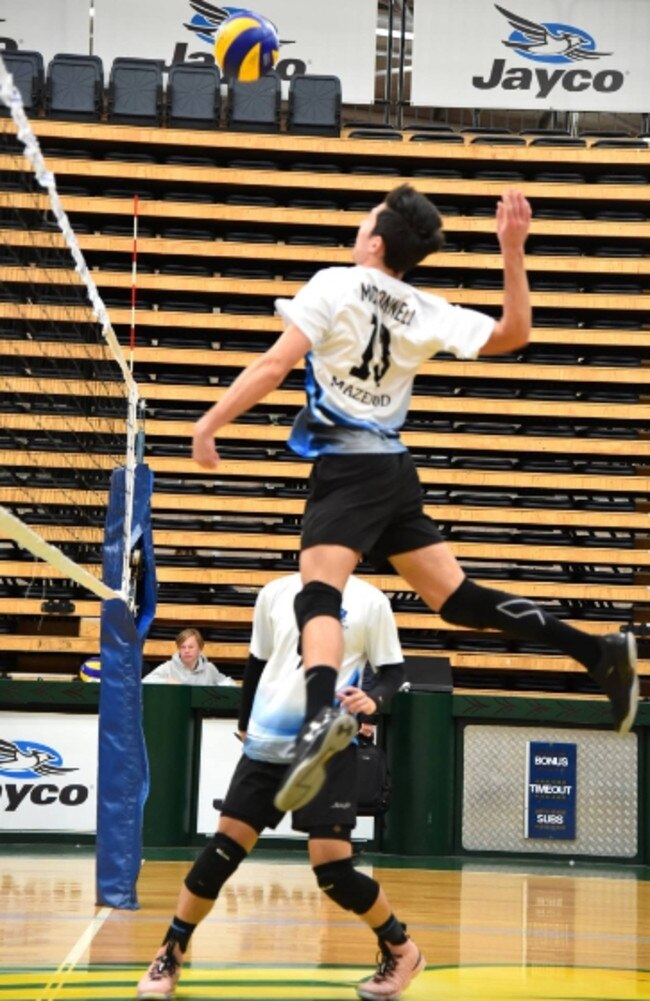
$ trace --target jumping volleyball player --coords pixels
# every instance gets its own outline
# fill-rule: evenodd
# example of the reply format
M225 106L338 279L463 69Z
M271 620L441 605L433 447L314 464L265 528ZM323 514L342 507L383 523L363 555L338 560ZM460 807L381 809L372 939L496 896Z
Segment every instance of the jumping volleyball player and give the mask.
M333 708L335 685L342 657L341 594L362 553L375 561L388 561L444 621L473 629L497 628L509 636L558 648L582 664L609 697L616 730L625 734L634 722L638 697L635 638L628 632L596 637L562 622L528 600L469 581L433 522L424 514L421 488L413 460L398 436L408 410L413 381L420 365L438 352L450 352L461 358L507 353L525 346L529 338L532 312L523 252L532 214L527 200L516 190L507 191L496 207L496 229L503 259L504 285L502 312L498 320L412 288L401 279L428 254L440 249L443 241L440 215L430 201L406 184L395 189L371 211L359 229L353 251L354 267L321 269L292 301L278 299L277 306L287 325L275 344L240 374L221 399L195 424L193 454L202 467L215 470L219 462L214 435L276 388L302 357L306 359L307 405L297 416L288 444L298 455L314 459L302 531L300 565L303 588L295 602L307 688L306 720L291 765L275 801L279 810L294 810L309 802L322 786L327 761L353 739L357 724L351 715Z
M422 493L414 463L398 434L407 413L414 378L421 363L442 350L463 358L512 352L528 343L532 313L523 252L532 214L527 200L516 190L507 191L497 205L496 226L504 267L503 312L498 320L412 288L401 279L429 253L439 250L443 241L440 215L428 199L405 184L393 190L367 217L359 229L353 251L354 268L331 267L318 272L292 301L278 299L277 306L287 326L275 344L240 374L222 398L194 425L194 457L204 468L215 469L219 463L214 434L277 387L301 358L306 357L307 406L298 414L288 443L297 454L315 459L302 529L300 569L304 587L294 603L301 636L308 695L306 724L277 804L284 810L294 809L314 796L323 780L323 763L352 737L355 726L351 718L332 709L334 687L341 659L340 603L342 587L363 553L378 561L390 560L395 569L446 622L475 629L496 628L510 636L558 648L582 664L609 697L616 729L625 734L633 724L638 698L635 638L628 632L596 637L566 624L528 600L469 581L433 522L423 512Z

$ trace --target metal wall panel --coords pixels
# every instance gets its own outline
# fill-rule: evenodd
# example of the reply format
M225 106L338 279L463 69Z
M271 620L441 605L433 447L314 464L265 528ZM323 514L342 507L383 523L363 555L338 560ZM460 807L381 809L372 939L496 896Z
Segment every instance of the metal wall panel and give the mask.
M465 727L463 737L462 848L468 851L492 851L518 853L541 853L565 856L634 857L638 851L638 751L636 734L630 734L624 737L609 731L470 724ZM524 824L526 797L526 761L528 741L573 742L577 745L577 828L575 841L553 841L526 838Z

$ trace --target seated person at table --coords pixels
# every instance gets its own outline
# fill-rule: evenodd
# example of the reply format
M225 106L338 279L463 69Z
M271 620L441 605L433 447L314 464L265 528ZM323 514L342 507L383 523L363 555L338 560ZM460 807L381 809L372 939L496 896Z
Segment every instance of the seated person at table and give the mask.
M238 684L231 677L219 671L215 665L208 661L203 653L204 641L200 632L193 628L184 628L175 638L177 651L170 659L156 667L143 679L143 683L166 683L177 684L234 686Z

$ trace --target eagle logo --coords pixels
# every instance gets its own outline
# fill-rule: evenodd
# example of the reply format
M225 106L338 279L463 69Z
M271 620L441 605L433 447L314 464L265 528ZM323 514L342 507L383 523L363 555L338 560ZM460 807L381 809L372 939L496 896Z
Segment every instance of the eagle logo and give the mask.
M190 0L190 8L195 12L189 22L185 22L183 26L194 34L196 38L210 45L214 44L216 32L225 19L237 13L241 12L246 8L236 7L228 7L212 4L204 0Z
M42 744L27 740L19 740L12 742L0 738L0 775L8 778L25 779L37 779L46 776L63 774L79 769L62 767L62 755L54 749Z
M189 5L194 13L189 21L184 22L183 26L188 30L199 40L213 48L218 29L227 18L240 13L249 13L249 9L236 6L223 6L211 3L206 0L189 0ZM290 40L280 40L280 45L291 44Z
M552 22L535 22L507 10L495 3L496 9L504 16L513 29L508 39L503 39L503 44L513 49L517 54L533 61L556 64L569 64L586 60L594 60L612 55L611 52L597 51L595 41L592 36L583 29L574 26Z

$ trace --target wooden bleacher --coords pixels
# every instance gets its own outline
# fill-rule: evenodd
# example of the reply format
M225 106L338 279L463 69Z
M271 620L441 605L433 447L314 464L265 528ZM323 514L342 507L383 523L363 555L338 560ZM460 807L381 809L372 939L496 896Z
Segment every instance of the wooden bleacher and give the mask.
M472 577L535 599L595 634L635 623L642 634L650 618L648 582L650 396L648 392L650 259L644 252L650 229L650 150L473 145L469 134L458 144L402 142L174 130L36 120L33 124L62 192L62 201L121 341L129 338L133 200L123 192L138 191L140 226L135 374L147 405L147 459L157 478L152 510L161 599L144 655L151 665L169 656L175 629L193 623L205 631L212 659L237 676L245 659L255 593L266 580L294 568L309 466L284 448L292 417L303 401L299 372L221 436L223 462L214 478L193 465L189 452L192 421L281 330L272 306L276 296L293 296L314 268L349 263L349 247L367 208L389 188L407 179L441 206L449 246L416 269L418 284L452 301L498 314L500 259L494 245L493 205L513 175L534 206L528 258L535 318L530 347L516 357L468 362L442 357L427 362L418 378L404 439L417 457L429 513L439 521ZM60 410L69 395L92 397L97 386L47 366L55 358L62 366L105 357L104 349L77 337L92 315L84 305L27 302L28 285L68 288L74 275L47 259L63 240L43 223L46 195L15 190L23 161L0 145L0 209L20 207L23 224L4 225L0 245L0 337L2 416L0 499L96 574L100 574L104 488L88 481L92 472L111 470L115 460L108 452L90 459L71 445L70 433L120 430L111 415L71 415ZM98 646L98 602L7 543L0 569L0 672L68 677ZM565 657L485 634L456 630L422 606L402 579L362 565L361 573L391 594L405 650L450 657L456 684L508 689L583 690L585 676ZM650 676L650 650L642 637L640 674ZM151 162L118 161L120 154L146 153ZM25 253L41 255L26 275ZM166 162L180 155L197 163ZM83 510L83 527L70 525Z

